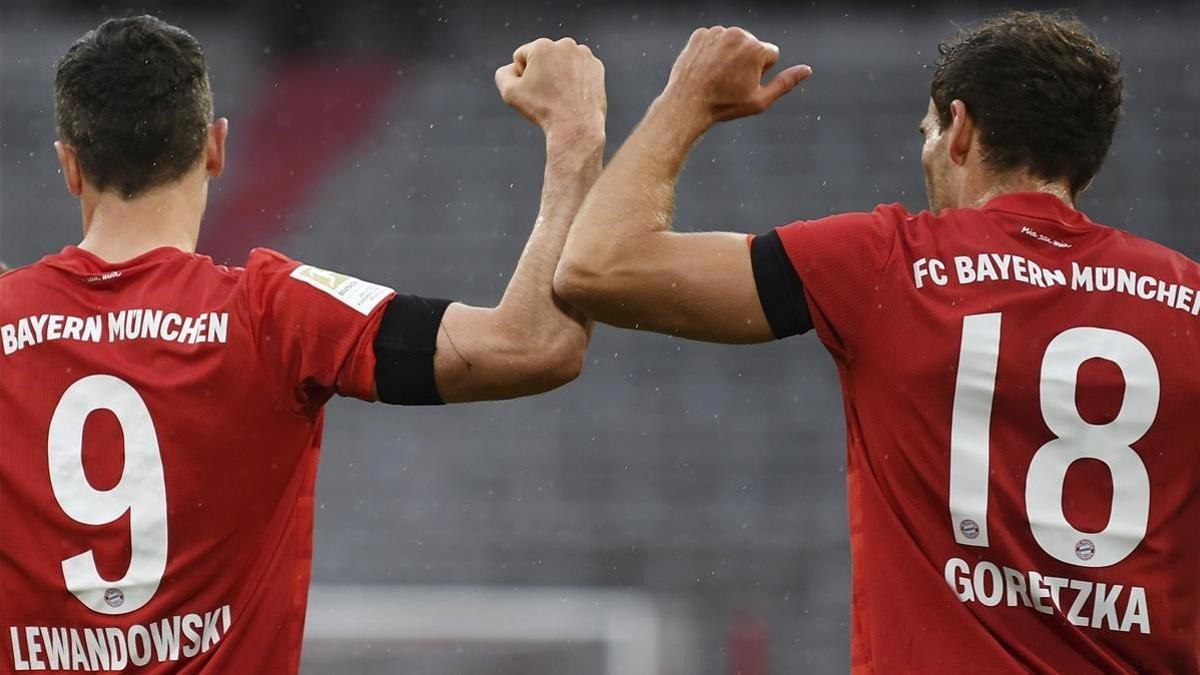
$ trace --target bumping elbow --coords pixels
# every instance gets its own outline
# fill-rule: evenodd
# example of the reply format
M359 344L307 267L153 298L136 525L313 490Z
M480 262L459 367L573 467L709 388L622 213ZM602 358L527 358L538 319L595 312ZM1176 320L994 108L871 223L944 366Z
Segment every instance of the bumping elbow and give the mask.
M561 359L554 367L551 378L552 388L557 388L563 386L572 382L579 377L582 372L584 358L583 351Z
M575 380L581 373L588 343L588 332L580 327L574 330L549 331L530 340L528 336L512 345L510 361L514 373L520 373L521 386L519 395L523 396L545 392L561 387Z
M603 296L603 277L599 271L585 263L571 260L561 262L557 269L553 282L554 292L559 298L585 313Z
M545 350L545 378L551 389L563 386L577 379L582 371L588 343L588 334L582 329L559 339Z

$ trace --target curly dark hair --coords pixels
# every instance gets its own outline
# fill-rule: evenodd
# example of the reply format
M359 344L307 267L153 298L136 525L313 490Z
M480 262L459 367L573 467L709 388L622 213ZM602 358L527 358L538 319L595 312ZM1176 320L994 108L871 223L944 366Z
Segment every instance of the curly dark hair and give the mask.
M984 161L995 170L1023 169L1038 177L1050 180L1068 179L1073 195L1082 191L1097 173L1109 149L1121 111L1123 84L1118 57L1106 49L1074 14L1015 11L989 20L939 46L940 57L931 86L931 96L943 130L951 123L951 101L962 100L980 130Z
M55 81L56 120L60 138L74 148L86 179L99 190L115 189L127 200L151 189L177 180L195 165L202 153L212 115L212 95L203 52L197 40L185 31L150 15L107 20L75 42L58 63Z

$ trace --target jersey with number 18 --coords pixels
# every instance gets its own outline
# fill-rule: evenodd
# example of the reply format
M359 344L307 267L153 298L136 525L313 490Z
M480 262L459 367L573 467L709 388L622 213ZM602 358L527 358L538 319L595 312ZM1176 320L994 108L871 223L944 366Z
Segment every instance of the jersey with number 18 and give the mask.
M225 268L202 256L164 247L120 264L110 264L76 247L0 276L0 671L135 671L143 673L282 673L297 672L311 560L312 495L322 428L322 404L335 393L371 400L374 389L373 340L391 289L300 264L263 248L253 251L245 268Z
M1200 673L1200 265L1175 251L1091 221L1050 194L1013 194L996 198L980 208L911 215L898 205L788 225L775 231L801 281L816 331L839 365L846 409L853 574L852 667L855 673Z

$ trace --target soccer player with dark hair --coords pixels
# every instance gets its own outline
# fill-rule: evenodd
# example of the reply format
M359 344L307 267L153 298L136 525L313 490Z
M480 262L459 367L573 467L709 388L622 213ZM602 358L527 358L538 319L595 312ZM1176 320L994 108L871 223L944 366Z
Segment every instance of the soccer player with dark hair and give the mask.
M697 29L675 64L666 87L593 188L575 220L555 281L560 295L598 321L703 340L732 343L762 342L814 330L838 365L846 411L853 591L851 664L854 673L1200 673L1200 327L1200 265L1175 251L1090 220L1074 206L1105 158L1120 114L1123 87L1117 60L1076 20L1066 15L1017 12L992 19L943 46L921 132L930 210L913 214L896 204L785 225L763 236L671 232L674 184L691 146L714 123L761 112L811 74L807 66L790 67L763 84L780 51L738 28Z
M270 250L254 249L244 268L228 268L194 252L209 185L224 167L228 120L215 119L204 54L192 35L149 16L108 20L76 42L58 64L56 80L57 149L67 187L82 202L83 242L0 277L0 409L0 581L1 671L66 670L256 674L297 672L311 560L313 492L325 404L334 394L398 404L433 404L526 396L558 387L578 374L590 333L589 323L554 296L551 283L570 223L601 168L606 107L602 64L571 39L526 43L495 76L502 98L545 131L547 156L540 214L502 299L494 309L394 293L392 289L296 262Z

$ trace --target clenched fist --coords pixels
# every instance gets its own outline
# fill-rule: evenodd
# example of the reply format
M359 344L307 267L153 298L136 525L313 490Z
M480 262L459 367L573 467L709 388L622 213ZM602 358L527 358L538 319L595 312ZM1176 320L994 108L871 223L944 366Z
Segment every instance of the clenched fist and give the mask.
M662 96L700 119L702 125L760 113L813 73L808 65L793 66L782 71L764 85L762 80L766 72L777 64L780 50L773 44L759 40L747 31L736 27L715 26L696 30L675 63Z
M498 69L495 76L497 86L503 100L548 133L560 129L574 132L603 133L606 105L603 63L592 54L590 49L569 38L552 41L547 38L541 38L518 48L513 55L513 62Z

